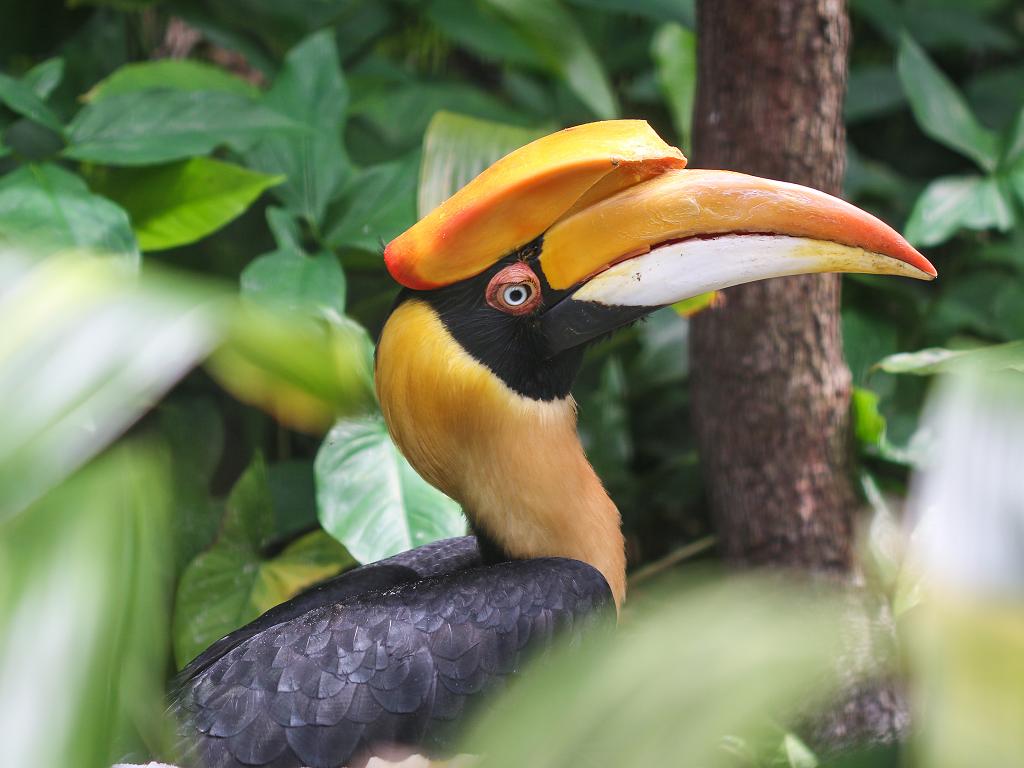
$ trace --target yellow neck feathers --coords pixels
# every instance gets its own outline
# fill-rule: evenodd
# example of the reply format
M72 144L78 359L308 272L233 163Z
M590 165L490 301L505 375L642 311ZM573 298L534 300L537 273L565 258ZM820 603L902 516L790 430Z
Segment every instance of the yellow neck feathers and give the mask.
M458 344L429 304L411 299L398 307L388 320L380 339L376 377L377 394L392 436L410 462L425 479L459 502L473 523L513 557L562 556L587 562L603 573L619 606L625 596L625 556L619 513L583 453L576 430L575 404L571 397L552 401L534 400L517 394Z

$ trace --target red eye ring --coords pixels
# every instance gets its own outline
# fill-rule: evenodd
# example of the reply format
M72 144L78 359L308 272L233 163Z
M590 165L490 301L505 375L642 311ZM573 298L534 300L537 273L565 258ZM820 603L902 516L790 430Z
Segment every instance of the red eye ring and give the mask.
M523 262L516 262L499 271L489 282L485 294L487 303L494 308L507 314L518 316L533 312L541 302L541 293L540 282L531 268Z

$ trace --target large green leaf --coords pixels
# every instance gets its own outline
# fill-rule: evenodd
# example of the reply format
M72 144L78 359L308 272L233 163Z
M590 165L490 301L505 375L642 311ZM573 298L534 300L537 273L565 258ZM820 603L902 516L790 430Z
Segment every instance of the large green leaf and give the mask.
M680 146L687 151L691 150L692 115L696 91L697 61L696 54L696 33L678 24L670 23L660 26L652 40L652 52L656 67L658 81L663 97L669 106Z
M325 252L310 256L295 248L283 248L259 257L246 267L241 276L241 288L244 296L274 305L281 306L288 310L307 313L327 318L334 322L341 322L345 307L346 285L345 277L337 258L333 253Z
M360 562L372 562L432 541L465 534L466 524L458 504L425 482L408 463L391 440L382 419L378 415L340 421L331 429L319 451L315 464L318 508L321 524Z
M258 457L237 482L227 501L220 534L212 547L195 558L182 574L175 603L173 635L175 658L180 668L213 642L315 583L332 576L355 564L343 547L322 531L314 531L292 542L274 557L265 557L261 551L274 534L274 515L266 465Z
M401 160L368 168L361 172L349 185L338 205L345 211L327 228L327 242L333 247L349 247L376 252L386 243L416 222L416 188L419 165L419 153L413 153Z
M54 131L59 134L63 134L64 128L60 119L35 92L31 85L0 73L0 101L15 112Z
M979 230L991 228L1007 231L1013 226L1015 218L1012 202L994 177L962 176L939 178L929 184L918 199L905 229L906 238L916 245L928 247L944 242L962 228Z
M6 715L0 729L4 745L4 763L11 766L105 768L124 755L124 749L142 736L156 746L165 734L161 733L168 638L166 612L168 601L168 477L154 451L135 443L115 450L46 495L17 519L0 526L0 705ZM0 421L21 409L18 401L0 403Z
M418 215L423 217L494 162L510 152L547 133L547 129L533 130L447 112L437 112L425 132L418 193Z
M499 11L529 40L543 63L560 77L579 100L601 119L610 119L618 116L619 108L602 64L575 18L558 0L484 0L485 4Z
M257 98L260 92L255 86L221 68L195 60L166 58L152 61L127 64L96 84L84 97L85 102L95 102L115 95L155 90L197 91L226 92L250 98Z
M136 280L105 260L80 257L49 260L31 265L0 253L0 325L4 330L0 347L0 402L14 404L0 431L0 520L15 514L102 449L149 408L158 397L210 350L219 332L221 307L209 295L185 284Z
M903 87L919 126L926 135L969 157L985 170L994 170L999 159L999 142L996 134L979 124L963 97L950 80L938 69L919 45L907 35L903 35L900 41L897 65Z
M29 248L42 253L71 249L86 249L108 254L132 265L137 264L139 254L128 216L123 209L105 198L92 194L82 179L57 165L26 165L0 179L0 245L21 248Z
M230 92L206 91L147 90L113 95L87 105L72 121L67 130L69 145L64 154L74 159L114 165L140 165L160 163L208 153L219 146L230 143L244 143L272 133L304 131L303 126L257 101Z
M192 243L219 229L242 213L268 188L283 181L283 177L254 172L239 166L203 157L197 157L171 164L136 168L107 168L98 170L90 176L94 189L117 202L127 210L140 246L145 251L156 251Z
M325 30L306 39L289 53L282 70L265 100L266 104L289 118L300 122L309 129L303 133L274 135L263 138L246 153L248 164L267 172L284 174L288 181L274 191L289 209L304 217L316 226L320 227L327 204L350 174L350 165L341 141L348 98L348 88L341 71L333 35Z

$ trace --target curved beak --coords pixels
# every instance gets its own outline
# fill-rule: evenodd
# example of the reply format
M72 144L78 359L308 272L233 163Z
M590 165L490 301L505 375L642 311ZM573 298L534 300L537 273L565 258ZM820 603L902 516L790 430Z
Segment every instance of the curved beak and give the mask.
M936 276L936 269L897 232L875 217L842 200L811 188L731 172L704 170L671 170L567 215L544 233L539 261L546 280L553 289L573 291L543 314L542 325L551 354L577 346L661 307L709 291L772 277L827 272L887 274L930 280Z

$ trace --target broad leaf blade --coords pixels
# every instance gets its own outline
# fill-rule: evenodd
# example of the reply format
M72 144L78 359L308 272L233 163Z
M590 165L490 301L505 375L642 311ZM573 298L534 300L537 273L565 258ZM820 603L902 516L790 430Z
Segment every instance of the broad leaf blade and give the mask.
M272 305L276 305L288 310L328 318L334 322L341 322L345 307L346 281L337 258L331 252L322 252L312 257L295 248L283 248L259 257L246 267L241 276L242 295Z
M994 170L999 159L999 144L997 136L978 122L963 97L953 84L932 62L916 42L906 34L900 40L897 66L905 92L919 126L926 135L971 158L982 168L988 171Z
M245 154L249 164L266 172L283 174L288 181L274 192L289 209L320 228L328 202L337 192L350 174L350 163L341 141L348 98L348 88L342 73L333 36L326 30L305 39L288 54L283 69L266 97L266 105L309 128L303 133L273 135L262 139Z
M258 102L230 92L200 91L149 90L113 95L88 105L76 115L67 129L70 146L63 153L70 158L113 165L138 165L155 164L205 154L224 144L241 144L271 133L303 131L303 126Z
M14 515L101 450L143 413L168 388L210 350L219 333L222 307L209 294L184 285L130 279L105 260L82 258L49 260L29 268L7 256L0 255L4 293L0 294L0 327L5 328L0 347L0 402L17 403L0 432L0 488L5 489L0 507L0 519Z
M13 111L60 134L64 133L64 128L59 117L45 103L36 93L30 85L4 74L0 73L0 101Z
M360 562L372 562L432 541L464 534L466 527L459 505L421 479L400 453L390 438L381 417L375 416L340 421L331 430L320 449L315 464L318 506L321 524Z
M284 178L251 171L239 166L203 157L196 157L180 162L152 167L99 169L92 176L94 188L123 206L130 216L140 247L145 251L157 251L192 243L219 229L240 215L268 188L280 183Z
M299 538L273 557L265 557L262 550L276 533L267 468L258 456L238 481L229 496L220 532L214 545L191 562L182 575L175 603L173 638L176 661L180 668L215 641L322 579L330 577L355 564L343 547L322 531L316 531Z
M156 746L161 742L167 643L166 609L168 601L168 478L155 453L141 445L120 447L55 489L18 519L5 524L0 542L0 710L6 713L0 724L5 764L15 766L105 768L122 755L126 740L139 733ZM2 420L19 406L9 400L0 407Z
M349 185L339 204L345 212L333 222L327 233L327 243L334 248L349 247L379 253L383 245L401 233L416 221L416 182L419 163L418 153L413 153L399 161L373 166L363 171Z
M109 255L132 266L138 265L139 253L127 214L113 202L91 193L82 179L57 165L24 166L0 179L0 245L19 248L30 248L40 255L68 249L83 249Z
M1004 232L1012 227L1014 220L1013 206L994 177L963 176L939 178L929 184L916 202L905 229L905 235L910 242L919 246L932 246L946 241L961 228L980 230L994 228Z
M600 61L574 16L557 0L486 0L487 4L508 18L533 45L542 63L563 79L574 95L600 119L611 119L618 116L619 108L616 98Z
M425 132L418 190L418 216L423 217L493 163L510 152L545 134L547 130L534 130L442 111L435 114Z
M126 64L98 83L83 96L85 102L96 102L112 96L154 90L199 91L227 92L250 98L257 98L260 90L250 83L218 67L195 60L169 58L152 61Z

